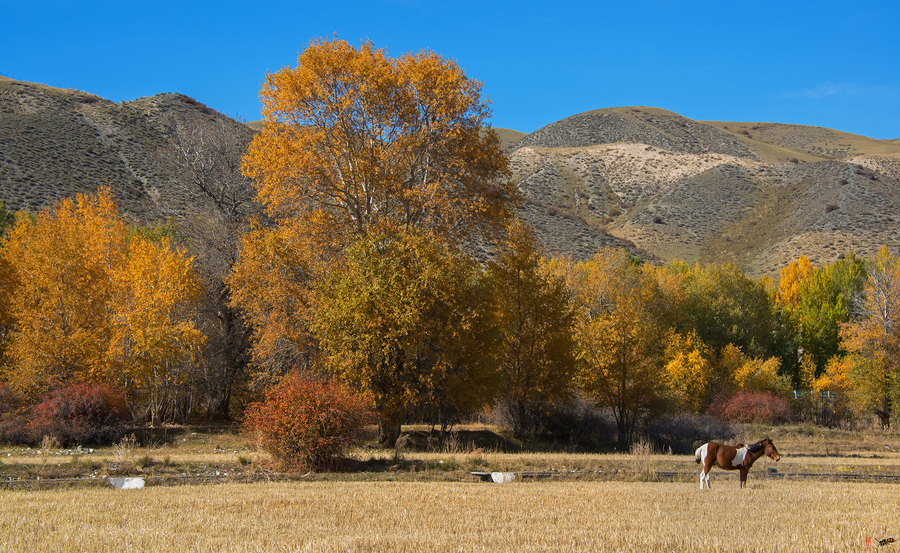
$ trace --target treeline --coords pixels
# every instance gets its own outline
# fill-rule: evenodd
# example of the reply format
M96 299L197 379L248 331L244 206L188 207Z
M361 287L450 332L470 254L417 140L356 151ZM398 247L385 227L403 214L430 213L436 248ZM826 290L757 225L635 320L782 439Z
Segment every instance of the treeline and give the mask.
M885 426L895 419L900 383L900 261L885 248L871 261L850 256L818 269L802 257L783 269L779 281L750 279L733 265L645 264L621 251L600 249L590 260L546 259L530 229L512 216L521 201L495 134L483 131L490 110L479 89L453 62L427 51L391 58L365 41L359 48L337 41L313 41L299 57L298 66L268 75L262 91L265 128L247 145L221 124L172 122L170 147L159 156L195 200L193 209L161 225L128 225L107 190L31 214L4 215L5 234L0 250L0 431L6 439L39 441L51 432L73 441L110 437L125 420L152 424L196 418L241 418L249 403L279 395L271 391L281 382L315 382L315 389L334 390L315 375L328 375L367 397L378 417L382 443L393 446L404 422L425 421L446 429L489 411L499 415L518 437L575 441L597 412L610 414L621 449L666 415L707 412L728 420L782 420L799 416L821 424L839 424L876 415ZM255 420L283 420L282 413L255 404ZM472 251L491 250L490 261L477 261ZM311 394L296 392L306 406L316 404Z
M96 395L103 389L120 418L152 423L218 415L219 388L230 384L233 418L266 387L297 369L329 373L371 395L388 443L397 438L401 423L424 420L446 428L495 408L520 438L545 435L559 425L554 416L577 398L613 414L621 444L628 444L653 418L672 413L712 413L729 420L800 417L822 424L837 424L876 415L885 426L897 417L900 298L900 260L885 249L868 262L852 255L824 267L813 267L804 256L782 269L779 282L750 279L733 265L644 264L620 250L604 249L587 261L544 258L529 227L514 221L498 244L494 261L482 265L431 232L366 232L349 241L341 257L313 274L290 267L278 252L292 251L282 243L254 242L275 228L257 229L245 236L243 254L228 279L235 307L245 311L254 331L249 353L255 361L226 384L210 364L204 320L201 270L172 227L137 228L126 224L106 190L33 215L19 213L6 232L0 253L4 417L19 414L19 439L30 424L36 432L48 432L48 421L21 419L21 413L72 387Z

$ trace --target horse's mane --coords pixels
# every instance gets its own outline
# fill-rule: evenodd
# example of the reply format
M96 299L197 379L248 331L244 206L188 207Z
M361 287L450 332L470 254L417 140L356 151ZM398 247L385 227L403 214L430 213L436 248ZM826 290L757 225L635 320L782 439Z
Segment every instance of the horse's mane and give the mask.
M764 447L762 443L768 439L766 438L754 444L747 446L748 451L754 453L760 450Z

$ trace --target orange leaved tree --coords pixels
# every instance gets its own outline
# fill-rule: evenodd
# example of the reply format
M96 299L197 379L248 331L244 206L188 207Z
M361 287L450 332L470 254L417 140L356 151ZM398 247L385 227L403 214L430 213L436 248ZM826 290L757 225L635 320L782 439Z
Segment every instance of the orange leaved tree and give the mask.
M243 170L257 182L261 199L272 215L303 219L307 225L361 231L371 225L433 228L448 236L467 236L508 216L508 198L516 194L496 134L482 129L490 113L488 102L481 98L481 83L468 78L455 63L429 51L392 58L366 41L356 48L345 42L315 40L300 54L297 66L268 75L262 89L264 129L251 143Z
M162 235L131 233L106 188L94 196L79 195L77 200L64 199L53 210L45 209L34 217L20 214L0 249L0 254L10 269L7 281L11 326L8 363L3 377L24 396L34 399L59 386L87 381L112 382L128 390L132 400L148 396L166 396L173 385L171 374L174 366L191 362L191 354L204 339L192 321L193 307L201 291L191 258ZM160 412L149 405L153 417Z
M314 281L346 267L341 259L348 244L372 232L396 236L408 232L427 231L457 248L502 229L518 195L496 135L484 126L490 114L489 102L481 97L481 84L467 77L457 64L429 50L394 58L365 41L358 48L340 40L313 40L300 55L296 65L268 75L262 89L264 128L253 140L243 162L244 173L254 179L272 225L261 225L243 239L239 258L230 280L233 304L241 309L254 329L253 363L267 376L281 375L293 366L306 364L316 341L308 330L312 315L309 291Z

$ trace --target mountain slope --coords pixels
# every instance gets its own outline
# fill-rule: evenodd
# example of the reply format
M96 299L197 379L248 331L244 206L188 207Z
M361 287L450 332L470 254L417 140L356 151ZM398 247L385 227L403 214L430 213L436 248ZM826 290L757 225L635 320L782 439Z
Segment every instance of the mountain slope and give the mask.
M251 134L250 129L183 95L168 93L117 104L80 91L58 89L0 77L0 199L5 202L7 209L36 211L65 197L74 197L77 193L94 192L101 186L111 186L122 209L134 219L159 217L163 211L174 212L182 210L191 200L190 194L172 181L171 175L157 155L167 145L174 121L190 124L201 119L215 120L229 126L236 133Z
M834 262L842 254L870 255L883 243L896 250L900 244L900 227L895 219L900 211L900 148L897 144L820 128L775 124L694 122L667 111L648 108L619 108L589 112L558 121L524 138L510 148L511 166L525 196L557 212L579 217L594 226L603 226L611 236L627 240L659 259L735 263L750 274L776 276L780 268L803 253L819 264ZM565 244L556 242L553 228L539 229L542 238L553 250L565 250Z
M900 140L881 141L824 128L770 123L700 122L658 108L623 107L595 110L565 118L528 135L505 129L496 129L509 156L514 178L526 198L519 214L534 227L548 254L587 258L601 246L622 247L647 260L666 261L734 262L751 275L777 275L781 268L802 253L821 265L851 252L869 257L883 244L900 251ZM0 77L0 197L9 209L37 210L64 198L109 184L126 214L138 222L185 212L195 200L190 191L178 184L157 154L168 145L173 122L214 121L247 138L254 131L183 95L168 93L117 104L84 92L51 88Z

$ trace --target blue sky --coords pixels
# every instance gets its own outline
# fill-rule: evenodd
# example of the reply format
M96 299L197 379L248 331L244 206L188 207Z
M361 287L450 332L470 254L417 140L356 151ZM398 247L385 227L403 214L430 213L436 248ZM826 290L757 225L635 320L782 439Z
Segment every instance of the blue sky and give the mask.
M620 2L419 0L219 2L198 1L0 1L0 26L3 30L0 76L86 91L117 102L169 91L187 94L221 112L249 120L259 119L258 91L265 74L296 63L297 54L315 37L337 37L356 44L367 38L393 56L428 48L456 61L469 76L482 82L493 107L493 126L529 132L568 116L597 108L638 105L661 107L698 120L798 123L831 128L882 139L900 138L900 4L895 0L839 0L754 2L657 0Z

